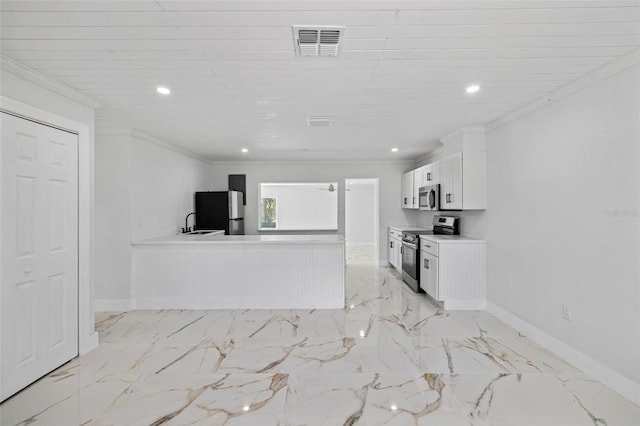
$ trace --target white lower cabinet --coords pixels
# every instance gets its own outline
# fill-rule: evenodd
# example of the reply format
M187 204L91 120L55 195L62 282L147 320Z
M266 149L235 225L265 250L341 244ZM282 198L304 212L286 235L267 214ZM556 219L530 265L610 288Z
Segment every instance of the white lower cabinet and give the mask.
M438 257L423 251L420 251L420 264L422 269L420 273L420 287L428 294L435 299L439 300L438 264Z
M485 240L462 239L453 241L439 240L435 236L432 241L421 236L420 243L420 287L434 299L443 302L445 309L462 310L486 309L485 299Z
M388 232L388 260L391 265L395 267L398 271L402 272L402 253L401 249L402 241L402 231L389 227Z

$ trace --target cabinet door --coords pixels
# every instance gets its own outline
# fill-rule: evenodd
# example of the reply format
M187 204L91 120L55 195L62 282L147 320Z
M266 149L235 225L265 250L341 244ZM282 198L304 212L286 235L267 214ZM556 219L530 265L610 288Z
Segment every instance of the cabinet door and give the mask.
M423 168L419 168L413 171L413 185L412 204L412 208L417 209L419 208L419 188L422 186L421 183Z
M438 267L438 258L424 251L420 251L420 265L421 269L420 276L420 287L428 294L435 299L439 301L439 290Z
M440 183L440 162L435 162L427 165L423 167L422 171L421 182L421 186L435 185Z
M394 246L396 247L396 253L395 251L396 259L396 268L401 274L402 272L402 255L403 251L402 246L402 239L400 238L394 242Z
M396 253L397 247L397 240L394 238L390 236L388 240L388 260L391 265L397 268L397 257Z
M441 210L461 210L463 206L462 181L462 153L457 153L447 157L440 161L441 188Z
M412 198L413 196L413 179L414 175L413 170L402 175L401 190L401 208L413 208Z

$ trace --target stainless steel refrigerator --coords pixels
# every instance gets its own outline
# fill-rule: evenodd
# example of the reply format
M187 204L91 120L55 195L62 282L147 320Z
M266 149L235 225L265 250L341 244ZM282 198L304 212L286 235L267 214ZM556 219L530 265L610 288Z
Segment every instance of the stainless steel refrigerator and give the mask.
M212 191L208 192L195 192L195 215L195 230L224 230L226 235L244 235L244 224L243 193L236 191Z

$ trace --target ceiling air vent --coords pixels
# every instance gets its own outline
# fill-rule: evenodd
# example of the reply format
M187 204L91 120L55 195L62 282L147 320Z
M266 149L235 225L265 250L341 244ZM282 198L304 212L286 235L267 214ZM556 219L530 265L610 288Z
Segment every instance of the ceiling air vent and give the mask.
M293 26L294 43L297 55L303 57L335 57L339 55L341 48L341 38L345 32L345 27L324 26Z
M307 117L307 125L310 127L327 127L331 126L332 122L332 117Z

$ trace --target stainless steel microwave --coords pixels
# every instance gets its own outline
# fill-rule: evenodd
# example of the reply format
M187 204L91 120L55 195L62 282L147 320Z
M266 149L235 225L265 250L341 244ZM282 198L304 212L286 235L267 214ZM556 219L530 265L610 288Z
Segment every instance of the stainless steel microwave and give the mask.
M440 208L440 184L425 186L419 188L419 210L432 211L438 211Z

